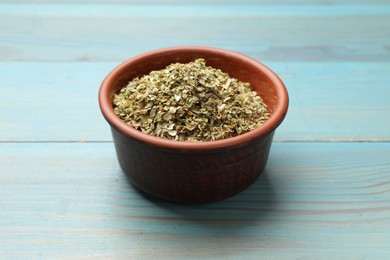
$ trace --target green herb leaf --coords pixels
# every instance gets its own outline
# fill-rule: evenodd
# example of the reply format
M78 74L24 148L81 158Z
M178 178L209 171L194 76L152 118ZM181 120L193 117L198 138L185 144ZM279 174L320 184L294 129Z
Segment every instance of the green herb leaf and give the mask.
M248 83L241 82L218 69L206 65L206 60L198 59L192 62L184 64L174 63L159 71L153 71L148 74L130 81L119 93L114 95L113 100L114 111L121 119L134 128L151 135L172 140L183 141L207 141L218 140L236 136L250 131L263 124L270 116L266 105Z

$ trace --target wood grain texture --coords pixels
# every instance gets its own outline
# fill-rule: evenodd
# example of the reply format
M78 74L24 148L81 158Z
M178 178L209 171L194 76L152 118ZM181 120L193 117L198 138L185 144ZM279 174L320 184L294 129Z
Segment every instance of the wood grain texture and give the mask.
M290 105L287 117L276 133L275 140L282 141L390 141L390 111L388 99L390 95L390 68L389 63L375 62L356 63L346 62L340 63L280 62L266 62L268 66L281 76L287 87L290 97ZM105 75L119 63L111 63L75 62L71 63L51 62L2 62L0 66L0 88L1 92L0 113L0 141L112 141L108 125L100 114L97 101L98 88Z
M239 51L261 60L284 61L390 61L389 43L390 39L390 6L385 5L371 6L286 6L232 5L158 5L60 4L5 4L0 4L0 60L14 61L118 61L138 53L169 46L188 45L200 45L218 47Z
M0 0L0 259L54 258L59 259L93 259L100 258L123 259L205 259L390 259L390 105L388 101L390 78L390 2L386 0L316 0L243 0L186 1L172 0L79 0ZM97 93L102 78L122 60L149 50L176 45L205 45L235 50L262 61L281 76L289 90L291 101L287 117L277 132L265 173L256 183L243 193L222 202L188 206L151 199L130 185L119 168L108 127L98 110Z
M0 0L0 3L51 3L55 4L62 3L78 3L76 4L85 3L94 4L98 3L111 4L172 4L178 5L177 4L183 5L194 4L210 5L219 4L225 5L226 4L237 4L238 2L237 0L215 0L211 1L207 0L141 0ZM243 0L239 2L241 4L269 5L322 5L326 6L339 5L351 5L351 0L294 0L293 2L290 0ZM373 0L369 1L363 0L354 0L353 3L355 5L388 5L390 4L388 0Z
M246 191L230 199L216 203L187 206L149 199L128 184L117 163L112 143L56 144L0 144L0 241L2 258L61 257L90 258L94 257L135 258L149 257L166 258L173 257L247 259L256 259L260 256L276 259L332 259L376 259L389 257L390 223L390 180L389 171L390 143L274 143L265 175Z

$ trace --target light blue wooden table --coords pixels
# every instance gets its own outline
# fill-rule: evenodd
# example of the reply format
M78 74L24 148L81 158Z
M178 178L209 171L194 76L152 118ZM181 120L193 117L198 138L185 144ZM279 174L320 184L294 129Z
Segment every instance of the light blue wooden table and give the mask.
M54 258L59 259L169 259L173 258L184 259L390 259L390 1L283 0L147 1L103 0L64 1L46 0L0 0L0 259ZM118 166L109 129L98 108L97 91L104 76L123 60L149 50L177 45L200 45L218 47L237 51L260 60L280 75L289 90L291 100L288 116L277 132L265 173L252 187L236 196L221 202L198 205L178 205L146 197L129 184Z

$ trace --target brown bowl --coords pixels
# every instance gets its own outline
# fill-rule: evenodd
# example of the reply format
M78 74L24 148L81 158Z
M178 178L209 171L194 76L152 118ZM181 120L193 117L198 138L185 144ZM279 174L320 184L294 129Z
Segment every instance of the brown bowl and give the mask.
M167 200L179 202L205 202L221 200L241 192L253 183L261 174L266 164L275 130L285 117L288 106L288 94L284 85L274 72L256 60L235 52L220 49L204 47L174 47L153 51L137 56L126 61L109 73L102 83L99 92L99 101L101 112L110 125L119 163L124 172L135 186L149 194ZM217 68L242 81L249 82L268 106L271 117L261 127L236 137L216 141L200 142L187 142L166 140L143 133L131 127L121 120L114 112L111 100L113 95L135 77L147 74L151 71L162 69L171 63L180 62L184 63L192 61L198 58L204 58L207 65Z

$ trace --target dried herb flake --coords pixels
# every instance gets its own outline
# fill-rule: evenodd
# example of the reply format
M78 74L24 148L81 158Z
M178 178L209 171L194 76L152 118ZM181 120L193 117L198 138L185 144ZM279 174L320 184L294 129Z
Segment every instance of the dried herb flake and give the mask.
M171 64L162 70L154 71L147 75L133 79L117 94L113 98L114 111L121 119L134 128L151 135L172 140L183 141L208 141L224 139L242 134L257 128L269 118L267 107L258 94L252 89L250 84L239 81L218 69L206 65L206 60L198 59L192 62L184 64L179 63Z

